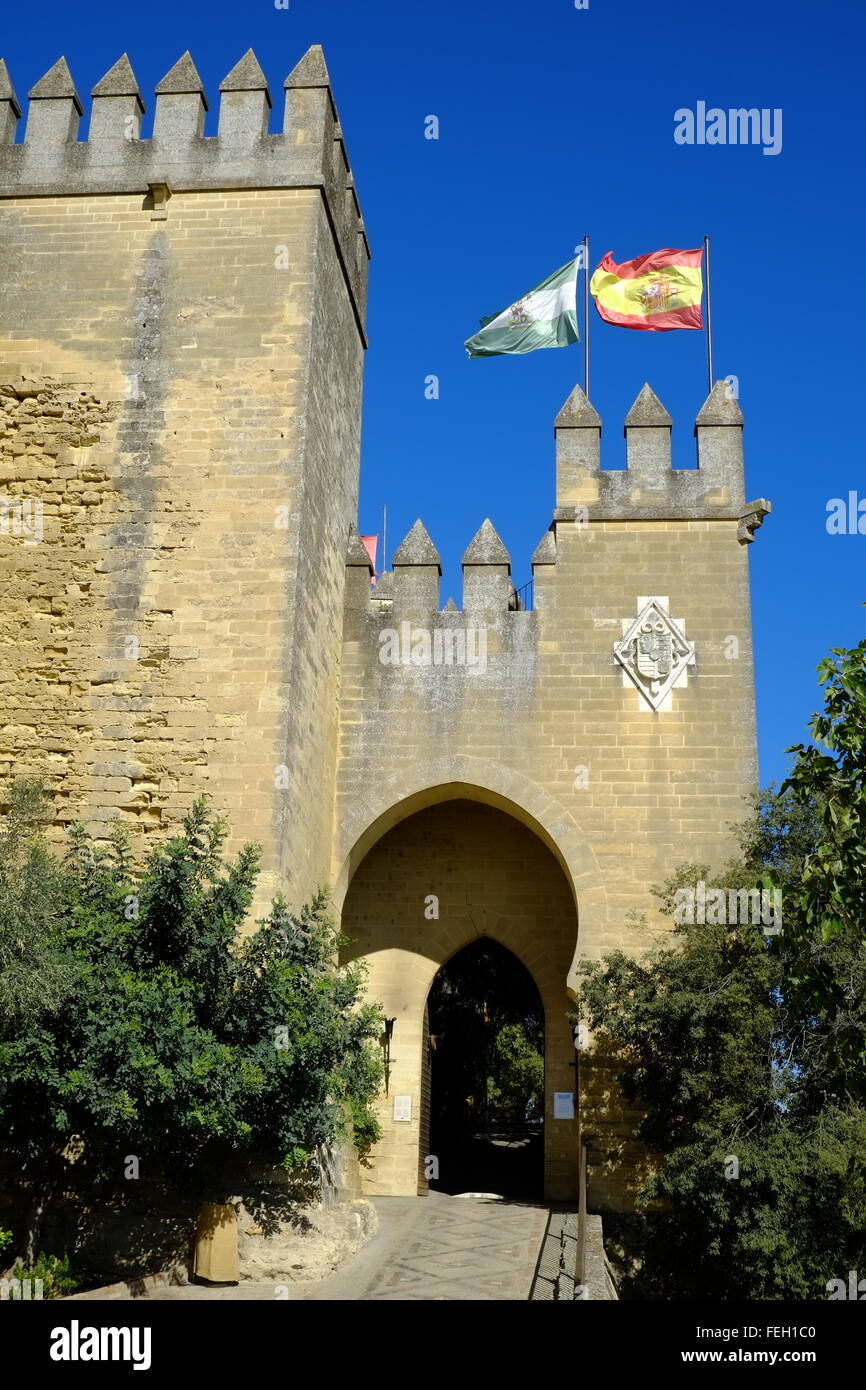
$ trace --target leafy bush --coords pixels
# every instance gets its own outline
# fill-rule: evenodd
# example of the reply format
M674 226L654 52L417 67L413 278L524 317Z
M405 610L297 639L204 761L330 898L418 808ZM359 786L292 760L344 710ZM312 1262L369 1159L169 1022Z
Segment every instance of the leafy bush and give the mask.
M363 1001L363 967L336 967L339 937L327 915L324 893L294 914L280 898L252 935L242 935L258 872L258 850L246 845L230 865L221 860L226 829L199 800L184 821L182 833L153 851L142 875L135 875L124 835L115 827L109 845L96 846L81 826L70 831L68 854L60 865L40 846L54 888L45 933L64 979L64 1009L54 1012L52 995L0 1018L0 1123L8 1152L34 1190L34 1211L43 1207L46 1192L59 1183L121 1178L127 1155L138 1157L140 1174L190 1185L204 1195L206 1173L246 1156L297 1166L297 1156L337 1141L351 1111L363 1141L375 1128L370 1105L378 1088L381 1067L374 1041L382 1029L379 1011Z
M381 1136L381 1127L376 1116L362 1098L356 1099L350 1096L349 1107L349 1117L352 1123L353 1141L358 1151L359 1156L363 1162L368 1159L370 1152Z
M72 984L71 972L63 957L61 932L63 871L43 840L42 829L48 815L45 799L38 781L23 778L13 786L10 808L0 840L0 1027L24 1024L59 1008Z
M42 1299L60 1298L75 1292L79 1285L79 1281L73 1270L70 1259L66 1253L61 1257L40 1252L31 1266L27 1268L17 1262L11 1273L11 1278L22 1280L42 1280Z
M628 1271L624 1292L643 1297L825 1299L827 1283L866 1264L866 689L866 643L820 664L826 711L810 727L825 749L798 747L790 777L779 792L766 792L740 834L741 856L711 882L718 887L780 886L782 897L781 931L765 936L760 926L680 925L665 948L638 962L620 951L584 965L579 1014L597 1031L596 1045L617 1061L625 1096L644 1111L638 1132L657 1159L639 1194L646 1221L615 1221ZM712 879L706 865L685 865L658 892L663 908L672 913L678 888ZM698 1258L682 1261L683 1249L695 1251Z
M536 1040L522 1022L513 1022L502 1027L496 1035L493 1045L487 1087L488 1115L493 1122L520 1124L543 1116L543 1091L544 1069L543 1057Z

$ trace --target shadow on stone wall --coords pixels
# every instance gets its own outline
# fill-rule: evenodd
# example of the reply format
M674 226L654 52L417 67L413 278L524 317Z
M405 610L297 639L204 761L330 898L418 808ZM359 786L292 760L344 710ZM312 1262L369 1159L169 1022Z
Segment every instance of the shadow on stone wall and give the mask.
M290 1176L281 1168L254 1162L217 1164L197 1173L195 1184L185 1188L142 1177L109 1184L89 1182L85 1169L76 1170L74 1181L57 1186L46 1200L36 1247L37 1253L61 1256L68 1254L81 1289L120 1280L131 1282L151 1274L168 1272L184 1283L191 1276L199 1212L204 1203L231 1203L244 1211L264 1238L292 1233L303 1235L312 1228L311 1214L354 1196L353 1151L324 1154L314 1168L300 1176ZM15 1182L7 1173L0 1178L0 1228L11 1229L14 1240L7 1254L11 1264L24 1248L27 1226L36 1193L33 1183Z
M645 1111L625 1097L620 1081L626 1059L624 1051L600 1030L593 1035L592 1052L582 1056L580 1066L580 1102L582 1135L588 1140L588 1202L590 1210L597 1213L612 1211L634 1212L638 1193L653 1169L653 1158L640 1138L640 1129Z

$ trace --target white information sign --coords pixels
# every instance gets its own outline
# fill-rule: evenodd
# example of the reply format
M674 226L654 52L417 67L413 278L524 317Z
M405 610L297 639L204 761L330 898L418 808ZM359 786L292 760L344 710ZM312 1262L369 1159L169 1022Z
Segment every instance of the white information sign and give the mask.
M553 1119L563 1119L574 1120L574 1097L573 1092L554 1092Z
M393 1106L393 1118L395 1122L406 1122L411 1121L412 1115L412 1097L408 1095L399 1096L395 1094Z

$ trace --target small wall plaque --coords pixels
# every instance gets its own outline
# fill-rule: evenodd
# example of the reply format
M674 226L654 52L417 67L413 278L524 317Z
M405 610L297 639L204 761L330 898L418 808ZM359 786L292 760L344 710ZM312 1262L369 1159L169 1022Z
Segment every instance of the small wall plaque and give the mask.
M411 1121L412 1115L412 1097L409 1095L395 1095L393 1103L393 1118L395 1122L407 1122Z
M573 1092L554 1092L553 1119L561 1119L574 1120L574 1097Z

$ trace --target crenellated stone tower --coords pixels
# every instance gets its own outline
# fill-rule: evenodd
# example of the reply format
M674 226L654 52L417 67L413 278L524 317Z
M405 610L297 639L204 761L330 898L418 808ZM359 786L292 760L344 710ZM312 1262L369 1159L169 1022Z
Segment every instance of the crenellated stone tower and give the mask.
M550 1197L575 1197L580 1129L592 1135L591 1203L626 1204L642 1160L603 1057L581 1050L577 1119L553 1099L575 1091L575 1043L567 1020L578 955L648 948L662 930L649 889L684 859L722 863L756 773L747 547L770 504L744 501L740 408L720 381L696 416L697 469L671 469L671 417L646 385L625 418L626 470L600 467L600 418L578 387L555 418L556 496L552 522L532 556L533 596L513 588L509 553L486 520L464 553L462 606L440 604L440 556L421 521L415 523L376 587L356 525L367 243L322 53L313 47L286 78L282 133L268 134L268 83L250 51L221 83L218 134L203 136L206 94L188 53L158 83L152 136L141 139L142 98L125 56L94 87L88 139L77 139L82 104L62 58L31 91L24 142L13 143L20 110L5 67L0 63L0 298L0 558L5 650L0 685L0 774L40 772L54 791L58 820L123 818L140 845L173 826L197 794L208 791L236 837L263 844L262 906L278 886L297 903L328 881L354 954L368 959L371 991L393 1023L382 1133L366 1183L381 1194L425 1190L430 1080L426 999L438 969L468 942L487 935L512 951L530 971L545 1008L545 1190Z
M626 470L600 468L600 417L577 386L555 420L556 500L552 523L532 557L534 600L530 612L512 586L509 554L487 520L463 556L463 608L439 610L439 555L420 520L394 555L393 574L371 591L367 554L354 536L349 544L343 667L343 720L332 877L344 899L343 927L371 966L371 990L394 1020L392 1092L417 1098L408 1123L382 1106L383 1135L370 1185L380 1192L414 1192L425 1144L427 1069L425 1000L438 968L479 933L496 938L529 967L545 1009L545 1191L552 1198L576 1197L579 1125L553 1115L553 1096L574 1090L575 1045L566 1021L577 955L596 957L613 948L643 953L664 931L649 889L686 860L720 865L732 847L726 827L741 818L757 778L747 549L770 504L744 501L741 412L726 383L718 382L696 417L697 469L671 467L671 417L646 385L625 418ZM616 1104L610 1068L590 1051L581 1066L580 1118L593 1139L590 1196L595 1204L627 1205L643 1158L632 1138L635 1118ZM439 916L428 918L430 894Z
M263 901L280 884L299 897L328 872L346 536L356 516L367 242L322 51L316 47L286 77L281 133L266 133L272 96L251 50L221 82L217 135L202 136L208 98L187 52L157 85L152 137L139 139L143 102L126 55L93 87L88 138L78 139L82 104L63 58L32 88L23 143L12 143L20 110L5 67L0 64L0 297L1 495L41 503L42 543L0 533L6 644L1 678L3 772L47 772L62 820L84 813L93 823L118 815L141 833L166 830L202 791L211 791L238 836L264 845Z

